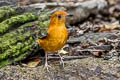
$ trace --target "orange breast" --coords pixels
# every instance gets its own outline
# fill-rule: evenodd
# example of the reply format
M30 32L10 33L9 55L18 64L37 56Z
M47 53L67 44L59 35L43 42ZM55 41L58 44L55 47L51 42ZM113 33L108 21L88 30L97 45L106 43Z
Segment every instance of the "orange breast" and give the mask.
M49 29L49 34L47 38L43 39L39 39L38 42L41 48L42 48L46 51L55 51L59 50L66 44L68 36L68 32L65 26L66 25L62 25L60 26L55 27L57 26L54 27L54 26L50 28Z

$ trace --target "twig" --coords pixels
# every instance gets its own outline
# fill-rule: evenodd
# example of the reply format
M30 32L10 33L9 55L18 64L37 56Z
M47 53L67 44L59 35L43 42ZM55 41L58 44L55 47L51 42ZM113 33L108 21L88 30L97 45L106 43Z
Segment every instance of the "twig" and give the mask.
M116 39L112 40L108 39L106 40L113 43L119 43L120 41L120 39Z
M75 59L79 59L88 58L90 56L62 56L63 58L63 60L68 60ZM48 56L48 60L53 60L53 59L57 60L61 58L58 56Z
M85 49L81 50L78 51L94 51L97 52L95 51L99 52L104 51L106 50L96 49Z

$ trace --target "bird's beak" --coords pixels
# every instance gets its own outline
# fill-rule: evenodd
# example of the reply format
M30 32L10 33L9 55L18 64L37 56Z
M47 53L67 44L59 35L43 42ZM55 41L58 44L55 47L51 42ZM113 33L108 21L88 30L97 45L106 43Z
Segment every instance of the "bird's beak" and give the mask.
M68 14L67 13L66 18L73 17L73 14Z

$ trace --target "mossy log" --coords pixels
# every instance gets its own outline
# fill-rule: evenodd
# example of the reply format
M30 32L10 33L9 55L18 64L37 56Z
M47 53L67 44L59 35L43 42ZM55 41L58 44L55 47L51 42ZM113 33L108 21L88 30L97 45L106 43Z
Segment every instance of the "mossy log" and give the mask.
M0 23L0 67L6 66L6 65L14 63L14 62L22 60L26 58L30 55L35 51L35 46L36 48L38 44L37 41L37 36L41 36L40 33L41 33L45 32L46 34L46 28L48 28L49 20L49 15L51 15L52 14L48 11L44 11L38 15L35 14L30 12L29 14L29 12L17 15L16 14L15 9L10 7L4 7L0 9L0 12L6 13L7 10L9 13L9 9L12 15L6 15L0 14L1 17L0 18L2 21ZM4 17L6 16L7 18ZM39 35L37 34L39 33ZM8 16L10 17L7 17Z
M2 21L4 19L8 18L13 15L15 14L15 9L11 8L6 6L7 7L0 8L0 21Z

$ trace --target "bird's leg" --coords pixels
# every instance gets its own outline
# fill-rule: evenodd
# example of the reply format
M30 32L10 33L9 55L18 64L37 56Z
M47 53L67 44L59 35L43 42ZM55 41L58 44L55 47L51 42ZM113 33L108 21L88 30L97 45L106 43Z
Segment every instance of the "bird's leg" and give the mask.
M48 58L47 52L45 55L45 70L46 68L49 73L49 71L48 67L50 67L48 64L47 58Z
M64 68L64 64L63 57L60 55L60 51L58 51L58 54L61 60L60 65L62 62L62 64Z

